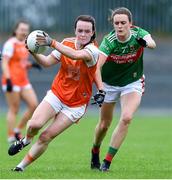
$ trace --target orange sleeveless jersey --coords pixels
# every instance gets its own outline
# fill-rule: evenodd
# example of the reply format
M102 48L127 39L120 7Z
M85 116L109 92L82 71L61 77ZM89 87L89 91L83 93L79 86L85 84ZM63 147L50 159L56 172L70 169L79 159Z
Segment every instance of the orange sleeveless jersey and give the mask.
M61 66L58 73L53 81L51 89L53 92L62 102L70 107L77 107L88 103L92 94L92 87L94 76L96 69L96 63L94 66L88 67L87 66L83 60L72 60L69 58L61 54L61 59L60 57L61 65ZM75 45L75 38L68 38L63 41L63 44L76 50Z
M29 82L27 71L28 59L29 55L28 51L25 47L25 43L23 42L18 41L14 36L7 41L7 43L11 43L13 47L13 53L12 57L9 57L7 53L6 55L4 51L3 57L11 58L9 60L9 65L10 77L12 81L13 85L24 86L28 84ZM2 83L3 85L6 84L6 80L4 76L2 76Z

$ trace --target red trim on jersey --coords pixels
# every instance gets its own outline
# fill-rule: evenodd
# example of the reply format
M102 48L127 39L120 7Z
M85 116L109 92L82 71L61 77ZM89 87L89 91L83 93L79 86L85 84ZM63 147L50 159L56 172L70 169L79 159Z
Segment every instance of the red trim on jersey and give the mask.
M124 64L130 62L136 62L141 56L143 52L144 48L142 47L140 47L137 52L133 53L134 54L130 54L120 55L112 54L108 56L107 61L112 61L116 63L117 64Z

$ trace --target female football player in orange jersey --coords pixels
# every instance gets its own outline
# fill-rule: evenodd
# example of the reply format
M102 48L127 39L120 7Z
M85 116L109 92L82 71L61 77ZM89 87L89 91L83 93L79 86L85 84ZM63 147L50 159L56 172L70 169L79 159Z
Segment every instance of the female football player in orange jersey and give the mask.
M75 24L75 33L76 37L64 39L61 44L55 40L51 39L48 34L44 33L37 36L37 43L42 46L49 46L55 49L50 55L46 56L39 54L33 54L36 61L46 67L56 64L60 62L61 66L58 73L55 78L50 89L47 94L39 105L34 112L32 118L28 121L27 128L27 133L25 138L21 140L16 142L10 147L8 151L9 155L14 155L20 151L31 142L32 139L45 124L49 120L54 117L56 118L52 121L49 125L41 134L35 144L31 148L27 154L24 158L13 170L16 171L23 171L26 166L27 166L35 160L47 149L48 145L52 140L66 129L79 120L84 114L92 93L92 86L94 79L99 52L98 48L95 45L95 21L93 17L86 15L81 15L76 19ZM104 99L105 93L101 88L94 98L97 103L101 105Z
M27 72L28 68L33 67L41 67L35 64L32 65L28 60L29 55L28 51L25 47L25 39L29 32L30 26L28 22L24 21L19 21L16 25L13 32L12 37L8 39L4 45L2 53L2 69L3 73L2 80L2 88L5 94L7 103L9 108L8 110L7 117L8 138L9 144L19 139L20 135L20 131L26 124L28 120L37 106L38 102L35 92L32 87L29 81ZM16 117L19 110L20 100L24 100L27 105L27 109L18 125L16 127Z

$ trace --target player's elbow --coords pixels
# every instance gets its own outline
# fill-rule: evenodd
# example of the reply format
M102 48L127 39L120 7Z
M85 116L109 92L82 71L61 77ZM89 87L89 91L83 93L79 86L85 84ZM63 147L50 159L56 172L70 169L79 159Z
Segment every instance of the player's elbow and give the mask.
M151 49L152 49L156 48L156 44L154 40L151 38L152 39L148 39L147 43L147 47Z
M156 44L157 43L153 42L152 49L156 48Z
M148 46L150 49L155 49L156 48L156 44L153 40Z
M47 62L45 62L41 64L44 68L47 68L51 66L51 64Z
M45 56L41 63L43 66L43 67L47 68L55 64L55 62L54 58L53 58L50 56Z

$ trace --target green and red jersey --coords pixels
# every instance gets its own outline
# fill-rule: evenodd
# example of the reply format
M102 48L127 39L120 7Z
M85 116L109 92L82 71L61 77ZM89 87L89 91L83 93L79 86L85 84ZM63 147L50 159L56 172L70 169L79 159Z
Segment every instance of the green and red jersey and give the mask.
M130 37L124 42L119 41L114 30L110 32L107 36L105 36L99 48L102 53L107 56L106 62L105 63L102 68L102 81L106 83L113 86L124 86L138 80L139 79L143 76L143 54L144 48L139 45L136 39L137 38L141 37L142 38L146 35L150 34L149 33L143 29L139 27L133 26L130 31Z

